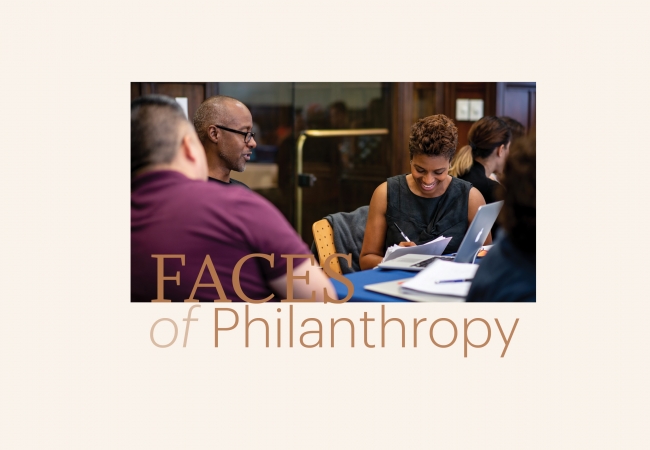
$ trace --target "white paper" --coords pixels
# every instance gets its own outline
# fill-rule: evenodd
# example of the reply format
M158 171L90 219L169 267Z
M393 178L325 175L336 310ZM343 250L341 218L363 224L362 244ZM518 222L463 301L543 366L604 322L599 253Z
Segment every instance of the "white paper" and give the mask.
M388 248L382 262L386 262L401 256L412 254L419 254L435 256L438 255L442 255L442 253L451 239L450 237L441 236L436 239L427 243L412 247L402 247L398 245L394 245Z
M471 286L471 282L442 283L436 283L436 281L445 280L472 279L474 276L479 266L474 264L459 263L441 260L436 260L411 279L405 282L401 287L426 293L435 294L461 296L466 296Z

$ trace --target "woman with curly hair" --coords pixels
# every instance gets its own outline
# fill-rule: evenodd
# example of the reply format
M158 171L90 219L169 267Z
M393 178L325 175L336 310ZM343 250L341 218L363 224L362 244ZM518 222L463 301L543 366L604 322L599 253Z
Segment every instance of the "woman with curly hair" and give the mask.
M458 133L453 121L443 115L434 115L419 120L412 127L409 142L411 173L391 177L376 189L371 199L363 245L360 255L360 269L373 268L381 262L387 248L395 244L410 246L426 243L442 235L452 238L446 249L446 253L456 252L478 208L486 203L480 192L469 183L449 175L450 162L456 149ZM410 242L404 242L401 231L407 236ZM485 243L491 243L490 235Z

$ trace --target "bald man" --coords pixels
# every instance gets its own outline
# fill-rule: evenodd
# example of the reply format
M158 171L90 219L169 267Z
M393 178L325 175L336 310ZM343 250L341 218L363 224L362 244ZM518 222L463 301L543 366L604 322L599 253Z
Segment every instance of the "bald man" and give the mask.
M256 146L255 135L252 131L253 125L252 116L248 108L238 100L227 96L217 95L207 99L200 105L195 114L193 120L197 133L206 153L209 172L209 181L225 184L248 186L230 177L230 171L243 172L253 150Z
M287 276L288 265L293 263L293 298L312 298L323 301L325 290L336 300L336 294L329 280L317 265L312 265L311 258L298 258L290 263L283 255L310 255L309 249L278 210L264 198L248 189L232 188L220 184L207 182L208 166L205 152L192 124L187 120L181 107L171 97L152 95L133 100L131 107L131 301L212 301L216 299L241 300L285 299L288 293ZM264 228L255 227L261 217L264 221ZM237 274L235 268L239 261L245 261Z

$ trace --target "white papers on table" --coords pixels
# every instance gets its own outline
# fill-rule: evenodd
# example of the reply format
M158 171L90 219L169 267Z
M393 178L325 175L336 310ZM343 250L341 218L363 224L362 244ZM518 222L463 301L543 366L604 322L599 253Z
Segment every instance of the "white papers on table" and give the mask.
M421 271L414 277L402 284L402 287L409 289L431 294L449 295L458 296L467 296L472 282L435 283L437 281L471 279L473 278L479 266L475 264L458 263L449 261L439 260L435 260L434 262Z
M452 238L441 236L434 240L420 245L409 247L402 247L398 245L394 245L388 248L382 262L386 262L401 256L412 254L432 255L431 256L441 255L447 246L447 245Z

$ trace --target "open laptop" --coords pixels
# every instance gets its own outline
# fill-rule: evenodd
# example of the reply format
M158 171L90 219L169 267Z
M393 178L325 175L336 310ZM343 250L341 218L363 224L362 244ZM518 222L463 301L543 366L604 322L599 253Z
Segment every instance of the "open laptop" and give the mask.
M473 263L477 254L483 245L503 205L503 200L479 207L474 219L469 227L455 256L438 256L411 254L398 257L389 261L380 263L378 267L382 269L394 269L412 271L421 271L428 265L437 259L450 260L455 262L468 263Z

